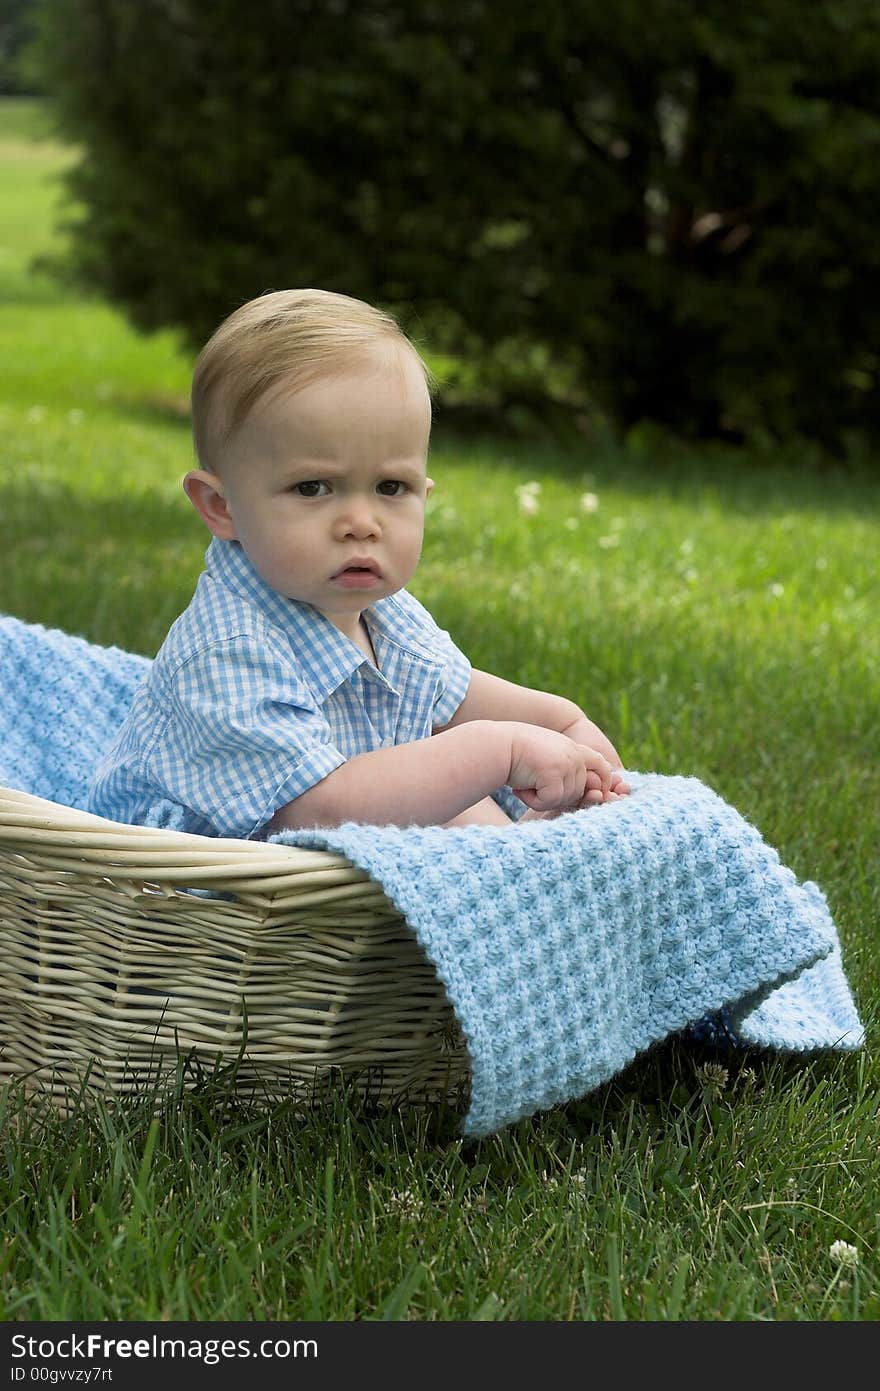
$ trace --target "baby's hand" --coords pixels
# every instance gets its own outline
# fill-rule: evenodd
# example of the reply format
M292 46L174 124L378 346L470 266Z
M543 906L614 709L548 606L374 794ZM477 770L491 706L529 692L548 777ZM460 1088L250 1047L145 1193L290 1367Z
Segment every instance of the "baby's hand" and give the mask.
M594 800L605 800L618 794L612 792L612 778L614 771L606 758L595 749L575 742L565 735L536 725L511 724L511 761L508 781L516 794L528 807L537 812L574 809Z
M631 790L630 786L625 782L622 770L618 769L612 769L609 788L607 792L603 791L600 781L595 773L589 773L586 793L580 805L586 807L620 799L622 797L630 794Z

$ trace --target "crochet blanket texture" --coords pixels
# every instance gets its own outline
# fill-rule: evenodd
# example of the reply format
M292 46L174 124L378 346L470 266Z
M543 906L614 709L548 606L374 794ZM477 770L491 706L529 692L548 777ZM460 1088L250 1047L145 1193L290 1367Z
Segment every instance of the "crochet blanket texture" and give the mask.
M746 1045L803 1053L824 1048L852 1051L863 1045L864 1034L843 968L838 934L821 890L810 881L800 883L753 826L706 785L694 778L632 773L629 799L508 830L492 828L384 827L347 823L337 828L286 832L272 840L340 852L368 873L394 902L438 971L467 1042L472 1072L469 1109L462 1122L462 1133L480 1137L533 1112L583 1095L619 1071L648 1046L700 1022L715 1036ZM118 728L149 661L119 649L99 647L65 633L0 616L0 782L70 806L84 806L92 770Z
M482 1136L542 1108L580 1097L615 1074L648 1046L723 1010L723 1028L711 1032L745 1044L796 1052L859 1048L864 1036L842 968L838 936L822 892L811 882L801 883L743 817L697 778L627 773L633 791L628 799L507 830L488 827L399 829L349 823L333 830L284 832L272 840L338 851L378 881L406 919L438 971L467 1041L472 1070L470 1104L461 1128L466 1135Z

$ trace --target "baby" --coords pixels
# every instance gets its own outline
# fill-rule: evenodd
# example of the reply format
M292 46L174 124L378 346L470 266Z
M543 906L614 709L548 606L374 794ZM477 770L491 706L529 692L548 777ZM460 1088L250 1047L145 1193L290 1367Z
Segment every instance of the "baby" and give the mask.
M614 746L573 702L475 669L407 589L420 559L427 497L434 485L426 473L431 417L428 368L392 317L356 299L313 289L268 293L240 307L219 327L199 356L192 383L193 433L198 464L184 479L186 494L213 536L193 599L170 630L117 738L95 772L90 809L113 820L237 838L262 837L287 827L334 826L343 822L503 826L615 799L629 792Z

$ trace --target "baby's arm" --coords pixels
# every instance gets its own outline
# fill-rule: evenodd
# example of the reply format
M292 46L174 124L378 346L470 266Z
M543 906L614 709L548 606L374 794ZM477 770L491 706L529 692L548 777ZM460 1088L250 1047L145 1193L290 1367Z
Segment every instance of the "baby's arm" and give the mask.
M508 783L518 788L529 805L539 810L567 809L579 805L586 793L588 776L596 776L607 790L613 772L604 757L591 748L581 746L560 733L513 721L473 720L429 738L355 756L276 812L265 828L269 834L290 827L338 825L347 820L371 824L422 825L447 823L468 813L467 820L481 819L478 806L496 789Z
M517 685L489 673L473 669L467 693L452 719L442 730L447 730L475 720L520 721L563 733L577 742L594 748L605 756L613 768L622 769L622 762L612 743L574 702L558 695Z
M622 763L617 751L605 735L574 702L554 694L523 687L497 677L492 674L473 669L468 693L444 731L474 720L524 721L560 732L579 745L589 746L604 755L613 770L609 788L601 785L594 773L589 776L583 805L609 800L628 794L630 789L621 775ZM559 809L539 809L531 805L520 819L524 821L555 814Z

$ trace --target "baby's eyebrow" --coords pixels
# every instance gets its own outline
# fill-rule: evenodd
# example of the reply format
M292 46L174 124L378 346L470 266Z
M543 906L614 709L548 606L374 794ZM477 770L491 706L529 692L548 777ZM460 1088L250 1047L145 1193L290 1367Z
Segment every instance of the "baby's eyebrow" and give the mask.
M317 480L344 476L347 470L333 465L328 461L310 460L292 462L290 461L280 464L276 471L276 477L278 481L285 483L295 480Z
M382 476L398 478L411 481L418 481L424 478L425 474L424 466L419 466L408 463L391 461L380 470Z
M349 476L352 471L345 466L326 460L287 461L280 467L279 472L282 481L299 480L342 478ZM377 478L391 478L419 482L425 477L425 466L398 460L391 460L376 467L373 474Z

